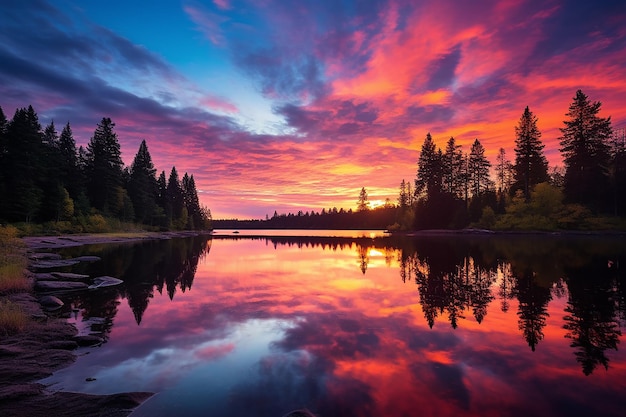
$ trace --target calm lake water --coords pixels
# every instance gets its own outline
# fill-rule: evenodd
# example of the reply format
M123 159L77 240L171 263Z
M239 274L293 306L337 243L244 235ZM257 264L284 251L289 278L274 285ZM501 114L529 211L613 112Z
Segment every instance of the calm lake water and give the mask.
M224 232L219 236L144 242L139 244L89 246L64 250L65 257L95 253L102 261L78 266L72 271L119 277L126 282L120 287L73 294L63 300L73 308L70 319L84 332L103 329L107 340L101 347L81 349L76 363L43 381L58 389L98 394L132 391L157 392L132 416L257 416L280 417L291 410L306 407L320 417L340 416L622 416L626 406L626 358L622 333L626 318L626 243L624 238L451 236L412 238L328 237L249 237Z

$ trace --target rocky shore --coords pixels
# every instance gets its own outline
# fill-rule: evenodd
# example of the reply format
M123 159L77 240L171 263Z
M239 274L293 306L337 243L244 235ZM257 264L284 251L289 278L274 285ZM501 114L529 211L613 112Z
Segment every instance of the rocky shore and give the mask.
M20 306L30 319L24 330L15 335L0 338L0 413L3 417L18 416L36 417L41 416L125 416L153 394L144 392L121 393L110 395L94 395L57 391L38 382L74 362L77 358L75 351L78 347L98 343L97 336L79 335L76 327L50 313L55 307L56 297L45 295L47 291L63 291L63 286L87 288L88 284L84 282L87 277L74 274L49 272L55 265L62 266L69 261L33 251L50 250L71 246L100 243L116 243L154 239L166 239L190 236L187 232L175 233L147 233L127 235L85 235L50 237L28 237L23 239L29 249L30 269L37 272L28 272L26 278L33 281L35 292L12 294L0 297ZM93 286L116 285L115 277L97 277L91 281ZM96 259L74 259L70 262L88 262Z

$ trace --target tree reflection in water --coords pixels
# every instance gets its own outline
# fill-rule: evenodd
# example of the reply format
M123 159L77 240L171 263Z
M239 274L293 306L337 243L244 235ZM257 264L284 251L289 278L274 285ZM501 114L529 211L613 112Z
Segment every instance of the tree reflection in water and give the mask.
M545 236L527 237L459 236L455 237L401 238L249 237L224 235L218 238L261 240L277 249L282 246L304 248L321 248L328 251L354 250L356 254L355 266L367 275L371 251L376 251L383 256L387 265L397 262L400 278L405 284L414 283L426 323L432 329L440 320L447 320L454 330L463 324L470 316L479 324L487 320L488 308L496 299L501 310L507 313L513 301L517 301L517 324L522 336L532 351L539 349L549 315L548 304L552 299L567 297L563 327L585 375L591 374L598 365L609 368L608 351L618 349L621 325L626 317L624 283L626 272L626 244L618 239L583 237L565 239ZM116 276L124 280L124 285L118 288L75 296L71 300L75 308L81 309L84 319L92 317L104 318L105 333L113 321L121 298L125 298L132 309L136 322L139 326L156 289L161 295L165 291L170 299L191 289L199 260L208 255L211 247L211 237L198 237L150 242L123 246L103 245L89 248L89 253L101 256L105 262L84 266L79 272ZM64 256L73 256L72 251L85 251L78 249L68 249Z

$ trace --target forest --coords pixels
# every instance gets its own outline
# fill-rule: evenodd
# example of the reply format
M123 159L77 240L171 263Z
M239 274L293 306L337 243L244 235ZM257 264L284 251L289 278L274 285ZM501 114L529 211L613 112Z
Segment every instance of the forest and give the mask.
M59 135L53 121L43 131L33 107L18 109L10 121L0 109L0 222L46 223L59 232L97 232L112 229L111 223L126 222L157 230L228 228L317 229L374 229L405 230L477 228L499 230L626 230L626 141L623 129L613 130L610 117L600 117L601 103L590 99L578 89L566 113L559 141L564 167L550 167L546 158L536 115L526 106L515 128L514 160L510 160L504 147L498 150L495 164L491 164L479 139L475 139L468 154L451 136L443 150L437 147L431 133L427 133L418 156L416 176L413 181L401 180L397 202L387 201L382 207L370 208L367 190L363 186L356 200L356 210L333 207L316 211L268 215L262 220L212 220L210 210L200 205L193 175L184 174L181 180L174 166L167 178L164 170L157 176L146 142L142 142L130 167L124 167L114 123L106 117L98 124L88 146L76 148L69 121Z
M87 146L77 148L69 121L58 134L53 121L42 130L36 111L30 107L17 109L12 119L8 120L0 107L0 218L0 222L18 223L25 232L57 231L62 233L103 232L122 229L127 230L129 225L140 225L151 230L210 229L211 210L200 205L193 175L184 174L181 179L174 166L167 177L164 170L157 176L145 139L141 144L130 167L125 167L121 157L120 145L112 119L104 117L97 126ZM43 230L31 225L44 225Z
M610 117L600 117L601 103L592 101L579 89L567 111L559 140L564 167L549 167L537 123L539 119L527 106L523 111L518 123L514 128L515 136L514 161L509 160L506 149L499 148L494 166L486 157L486 151L479 139L475 139L468 155L452 136L443 150L437 147L431 133L427 133L418 157L416 176L413 182L401 179L397 202L387 201L383 207L369 209L367 190L363 187L356 201L356 211L333 208L319 212L274 215L263 220L237 221L218 221L215 227L234 228L386 228L393 231L404 230L479 228L494 230L626 230L626 141L624 129L613 130Z

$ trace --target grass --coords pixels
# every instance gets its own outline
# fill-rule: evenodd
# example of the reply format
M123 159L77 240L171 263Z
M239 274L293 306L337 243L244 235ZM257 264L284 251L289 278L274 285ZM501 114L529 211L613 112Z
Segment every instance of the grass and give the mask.
M6 294L26 291L30 291L31 285L24 275L24 271L27 265L27 260L23 243L17 238L18 232L17 228L10 226L0 226L0 294ZM21 331L26 325L29 319L27 315L18 305L0 297L0 336L7 336Z
M7 336L18 333L24 329L29 322L29 318L23 310L17 305L7 300L0 300L0 336Z
M0 294L11 293L30 290L30 284L24 275L24 271L27 265L27 260L23 243L17 237L17 229L10 226L0 227Z

